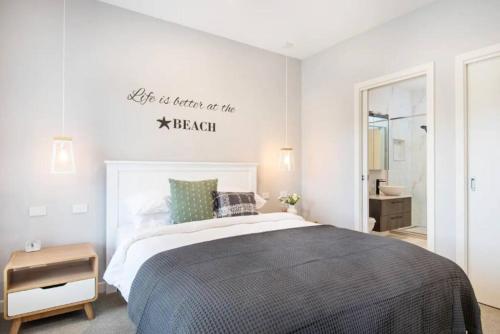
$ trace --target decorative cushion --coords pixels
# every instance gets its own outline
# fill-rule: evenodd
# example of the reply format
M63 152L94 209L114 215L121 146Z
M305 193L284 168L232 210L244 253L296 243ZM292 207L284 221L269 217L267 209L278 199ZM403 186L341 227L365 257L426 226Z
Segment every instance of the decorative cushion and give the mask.
M215 213L218 218L235 216L256 215L258 214L256 207L255 194L252 192L221 192L214 191L212 194L214 201L214 209Z
M266 203L268 201L256 193L254 193L256 204L257 210L261 209ZM223 187L219 188L218 186L218 191L223 192L246 192L245 190L238 187Z
M212 192L217 191L217 179L198 181L184 181L169 179L171 196L171 204L170 208L171 212L171 218L174 224L179 223L202 220L214 218Z

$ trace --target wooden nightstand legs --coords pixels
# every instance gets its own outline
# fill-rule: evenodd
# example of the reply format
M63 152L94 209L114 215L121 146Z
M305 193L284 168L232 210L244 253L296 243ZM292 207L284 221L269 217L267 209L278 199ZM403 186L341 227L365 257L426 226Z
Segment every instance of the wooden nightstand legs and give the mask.
M19 318L15 319L13 319L11 324L10 333L11 334L18 334L20 328L22 323L22 320Z
M88 320L91 320L95 318L95 317L92 305L91 303L87 303L85 304L84 305L84 310Z
M23 317L16 318L12 320L11 326L9 334L18 334L22 323L26 322L40 319L69 312L71 312L79 310L83 310L88 320L91 320L95 318L95 315L93 309L92 303L88 303L82 304L77 305L69 306L65 308L52 310Z

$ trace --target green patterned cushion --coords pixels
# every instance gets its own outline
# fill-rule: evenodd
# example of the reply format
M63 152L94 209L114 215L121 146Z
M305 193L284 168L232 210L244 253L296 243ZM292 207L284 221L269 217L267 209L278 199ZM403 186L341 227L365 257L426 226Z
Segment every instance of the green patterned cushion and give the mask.
M171 217L174 224L179 223L202 220L214 218L214 211L212 193L213 191L217 191L217 179L198 181L184 181L169 179L171 196Z

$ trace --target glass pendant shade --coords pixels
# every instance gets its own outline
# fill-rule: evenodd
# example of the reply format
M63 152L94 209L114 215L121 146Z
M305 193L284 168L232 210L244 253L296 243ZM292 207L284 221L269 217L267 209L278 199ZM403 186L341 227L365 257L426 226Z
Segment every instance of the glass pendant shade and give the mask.
M280 149L280 169L284 171L292 171L294 168L294 162L293 149L289 147L285 147Z
M75 173L75 166L73 148L73 142L71 137L54 137L52 147L52 157L51 172L54 174L71 174Z

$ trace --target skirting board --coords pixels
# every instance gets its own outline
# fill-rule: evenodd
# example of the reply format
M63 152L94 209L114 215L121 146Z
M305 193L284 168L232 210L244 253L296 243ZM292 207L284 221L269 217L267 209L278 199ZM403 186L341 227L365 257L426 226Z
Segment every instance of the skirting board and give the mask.
M106 291L106 283L102 281L98 283L98 293L101 294L105 293ZM4 306L4 300L0 300L0 314L3 314Z

